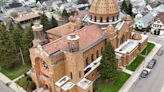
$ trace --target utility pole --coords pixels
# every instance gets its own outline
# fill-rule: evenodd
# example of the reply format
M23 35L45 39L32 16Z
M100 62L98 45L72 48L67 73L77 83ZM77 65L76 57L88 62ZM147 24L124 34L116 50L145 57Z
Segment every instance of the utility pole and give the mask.
M20 50L20 52L22 60L23 65L25 65L24 57L23 56L21 48L19 48Z

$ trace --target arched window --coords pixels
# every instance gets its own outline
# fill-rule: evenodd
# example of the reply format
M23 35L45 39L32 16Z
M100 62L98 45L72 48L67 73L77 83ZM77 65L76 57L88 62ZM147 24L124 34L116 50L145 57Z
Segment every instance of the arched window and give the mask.
M96 15L94 18L95 23L97 20Z
M99 51L97 50L96 54L96 58L100 57L99 56Z
M107 17L106 20L106 22L109 22L109 17Z
M103 46L101 49L101 56L103 52Z
M92 54L91 59L93 62L94 60L94 54Z
M87 57L85 61L86 65L86 67L89 63L89 58Z
M100 22L103 22L103 18L101 16L100 18Z
M115 19L114 15L112 20L114 21Z
M70 76L72 80L73 79L72 72L70 72Z

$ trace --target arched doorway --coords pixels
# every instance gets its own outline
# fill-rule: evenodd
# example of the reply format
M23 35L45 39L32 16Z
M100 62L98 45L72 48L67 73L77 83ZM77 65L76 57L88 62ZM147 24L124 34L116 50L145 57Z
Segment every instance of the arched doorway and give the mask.
M35 59L35 67L34 65L35 69L36 76L37 78L38 86L41 87L42 86L41 82L42 83L39 76L41 75L41 70L40 63L41 59L39 57Z

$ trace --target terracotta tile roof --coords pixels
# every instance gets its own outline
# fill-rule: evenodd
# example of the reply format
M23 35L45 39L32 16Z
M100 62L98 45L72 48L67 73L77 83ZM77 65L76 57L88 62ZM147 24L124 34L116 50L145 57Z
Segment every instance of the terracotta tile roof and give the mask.
M61 26L54 28L51 29L46 31L48 33L59 36L63 36L68 34L72 32L73 30L74 32L74 28L75 29L77 25L74 23L70 22L68 23L67 23Z
M73 32L73 34L75 34L79 36L80 37L79 42L80 50L81 50L90 45L98 40L102 37L102 32L100 28L98 26L94 25L88 25L90 26L86 26L79 30ZM43 46L43 49L49 54L51 54L59 50L68 50L67 37L69 35L67 35L54 41Z
M159 14L157 17L157 19L159 19L164 25L164 12L160 13Z
M128 22L124 22L120 30L118 31L123 31L128 29L129 27L129 26Z

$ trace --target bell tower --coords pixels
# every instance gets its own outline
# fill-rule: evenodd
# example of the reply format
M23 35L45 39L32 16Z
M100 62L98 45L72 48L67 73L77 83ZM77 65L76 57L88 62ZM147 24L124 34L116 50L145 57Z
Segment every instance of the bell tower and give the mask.
M67 37L68 43L68 47L70 52L75 52L79 51L79 39L80 37L78 35L72 34Z
M36 46L45 42L46 41L45 36L45 35L42 30L43 30L43 25L41 25L39 21L34 22L34 25L32 27L34 36L33 45L34 46Z

